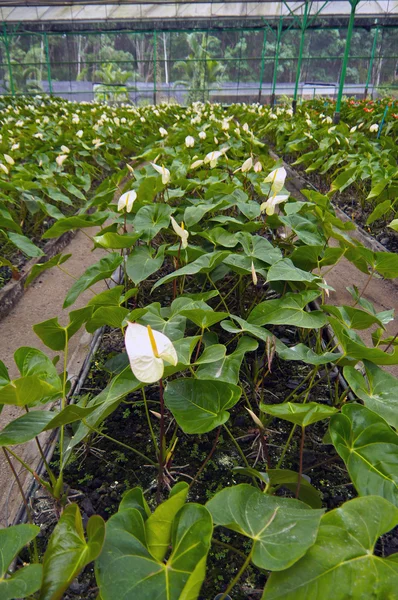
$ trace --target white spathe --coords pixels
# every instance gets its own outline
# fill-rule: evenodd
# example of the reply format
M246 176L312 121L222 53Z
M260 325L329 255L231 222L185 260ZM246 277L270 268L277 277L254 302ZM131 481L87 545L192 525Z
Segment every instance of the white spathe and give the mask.
M282 167L274 170L264 179L264 183L271 183L271 191L272 195L277 195L283 188L287 173L284 167Z
M132 209L134 202L137 198L137 194L135 190L131 190L121 195L118 202L118 210L119 212L125 209L127 211L126 212L130 213Z
M162 182L165 186L170 180L170 172L167 168L162 165L163 166L160 166L154 163L151 163L152 167L162 176Z
M194 137L189 135L190 136L186 136L185 140L185 144L187 148L192 147L194 146L195 142L195 141Z
M277 205L288 200L289 196L290 195L275 195L271 197L267 200L267 201L261 204L260 208L261 212L266 212L266 214L270 216L274 214Z
M66 154L64 155L58 155L56 158L56 162L59 167L61 167L66 159L68 158L68 155Z
M189 233L184 227L184 223L182 222L180 227L178 224L175 219L172 216L170 217L171 221L172 227L174 231L181 239L181 247L185 250L188 245L188 241Z
M125 336L125 344L131 367L133 373L138 380L144 383L153 383L160 380L163 376L164 370L164 361L165 361L175 366L178 361L177 353L170 339L162 333L139 324L129 322L126 329Z

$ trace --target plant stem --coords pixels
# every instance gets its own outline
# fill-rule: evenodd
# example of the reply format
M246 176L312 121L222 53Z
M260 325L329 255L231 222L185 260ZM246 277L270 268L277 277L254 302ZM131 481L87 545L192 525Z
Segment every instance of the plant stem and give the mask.
M149 428L154 446L156 455L157 455L159 451L157 442L152 425L149 412L148 407L145 391L144 386L142 389L142 393L143 397L145 410Z
M35 478L35 480L46 489L51 492L51 488L48 483L43 480L28 464L15 453L8 447L4 447L7 451L9 453Z
M244 454L240 446L227 426L224 424L223 426L227 432L232 441L241 457L246 466L246 467L250 468L250 466L245 455Z
M302 476L303 468L303 454L304 448L305 432L305 428L303 425L302 430L301 441L300 445L299 466L299 473L297 486L296 491L296 498L300 497L299 496L300 489Z
M164 476L163 472L164 464L165 437L164 409L164 391L163 380L160 378L159 385L160 409L160 431L159 450L158 457L159 469L158 478L157 501L159 505L161 498L161 492L163 487L164 481Z
M232 551L238 554L245 560L246 560L246 556L244 553L233 546L229 544L216 539L217 538L212 538L212 543L213 543L220 546Z
M283 449L282 453L276 466L276 469L279 469L282 463L289 446L294 433L297 426L295 423L292 428L286 443Z
M216 285L213 281L208 273L207 274L207 279L208 279L210 283L219 294L221 301L221 302L228 313L229 313L229 309L223 297L218 289Z
M212 447L210 451L205 460L196 474L194 478L191 482L189 487L192 488L193 486L199 478L203 471L205 467L211 458L216 448L219 438L221 430L221 426L220 426L217 431L215 439Z
M227 588L221 597L220 600L224 600L229 593L234 587L241 577L249 565L251 561L252 554L252 550L247 557L239 571Z

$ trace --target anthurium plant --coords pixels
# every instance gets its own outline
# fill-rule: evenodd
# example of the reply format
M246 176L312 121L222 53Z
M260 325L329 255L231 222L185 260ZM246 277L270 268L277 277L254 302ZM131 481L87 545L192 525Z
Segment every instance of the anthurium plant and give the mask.
M393 310L377 311L363 289L349 288L353 302L337 307L329 301L328 273L345 258L369 277L395 278L398 274L397 254L370 251L349 235L356 226L337 217L331 195L305 189L300 200L289 194L287 173L281 161L271 158L263 137L271 134L290 151L313 155L304 159L321 170L338 164L343 176L353 168L346 163L357 153L355 174L365 154L380 169L393 170L395 151L386 139L396 128L392 120L378 142L368 117L351 133L361 116L358 106L344 106L344 118L333 132L326 113L313 122L318 103L300 109L294 119L288 109L271 109L256 105L223 106L197 103L186 108L168 104L141 108L38 99L12 101L3 118L13 142L21 144L0 174L2 228L11 241L37 233L45 240L77 228L99 226L92 245L104 249L104 256L73 281L63 304L69 311L69 323L61 327L56 316L33 326L38 338L63 360L53 361L37 348L20 347L14 355L20 375L11 381L6 365L0 362L0 404L19 407L22 413L0 432L0 444L9 461L31 472L52 503L55 524L43 544L37 544L35 520L0 531L0 598L59 599L87 565L93 562L92 586L99 600L183 600L229 598L368 600L394 598L398 584L398 554L386 555L379 540L398 525L397 379L383 367L398 364L397 340L385 330L394 317ZM99 470L103 456L95 444L109 444L123 452L126 479L111 511L85 519L67 481L76 461L89 479L87 455ZM118 348L95 366L102 389L71 397L67 369L70 339L84 330L92 332L103 326ZM59 430L58 458L38 473L21 458L18 446L49 430ZM67 252L34 265L27 281L60 264L68 278ZM73 309L75 301L85 289L93 293L85 307ZM13 560L27 544L23 568L12 568ZM331 497L335 472L342 480L339 497ZM372 327L373 346L365 344L360 334ZM8 155L10 141L3 132L1 151ZM97 294L91 286L105 280L108 288ZM331 147L345 151L333 163ZM121 414L117 427L109 430L112 419ZM318 465L327 466L321 478L316 476Z

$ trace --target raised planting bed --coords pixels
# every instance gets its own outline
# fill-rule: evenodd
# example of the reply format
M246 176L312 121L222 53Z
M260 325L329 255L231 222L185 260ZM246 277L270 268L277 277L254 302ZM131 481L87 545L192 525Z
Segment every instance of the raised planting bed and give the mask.
M20 556L29 565L18 569L6 583L25 577L25 597L113 600L117 598L164 599L260 598L357 600L393 597L396 587L397 466L392 458L397 446L397 379L382 367L398 363L396 339L385 331L393 318L392 311L378 312L366 297L366 289L376 272L388 280L398 276L398 257L391 253L370 250L350 236L354 224L338 219L329 197L308 189L299 200L285 189L286 171L272 159L249 125L259 107L232 107L228 112L217 106L197 104L186 109L174 106L159 108L160 137L136 157L141 162L116 205L105 199L96 203L98 211L107 211L110 220L93 241L110 252L73 284L64 301L67 308L96 281L109 278L119 266L124 272L123 283L95 295L83 309L71 310L69 327L61 327L53 318L33 326L40 339L67 363L68 341L83 326L89 333L105 326L105 332L84 383L68 407L67 373L59 372L42 352L22 349L15 355L22 377L9 383L4 368L0 400L26 407L45 407L21 416L0 433L0 443L18 463L18 444L59 426L59 445L52 461L36 478L39 486L31 502L34 525L16 525L6 532L20 532L20 544L7 540L10 562L26 542L36 540L36 548ZM329 287L320 273L338 266L343 256L368 276L362 289L352 289L351 305L335 306L328 302ZM357 333L372 328L374 345L368 347ZM61 397L60 410L46 410L45 403Z

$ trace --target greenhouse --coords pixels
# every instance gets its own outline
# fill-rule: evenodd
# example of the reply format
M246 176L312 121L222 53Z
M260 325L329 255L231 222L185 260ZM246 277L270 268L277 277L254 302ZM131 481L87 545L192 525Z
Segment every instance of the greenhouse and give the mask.
M322 1L0 0L0 600L398 600L398 296L398 0L326 0Z

